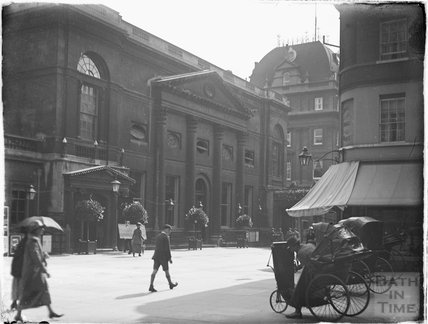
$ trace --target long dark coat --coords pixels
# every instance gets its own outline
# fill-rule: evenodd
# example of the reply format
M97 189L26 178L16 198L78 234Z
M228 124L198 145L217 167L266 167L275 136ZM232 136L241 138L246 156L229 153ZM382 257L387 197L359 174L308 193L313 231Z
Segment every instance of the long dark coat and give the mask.
M170 242L169 237L165 232L162 232L156 236L155 243L155 251L153 256L152 259L161 262L167 262L171 260Z
M45 255L42 249L40 238L29 235L25 248L21 280L20 281L20 305L22 309L40 307L38 306L51 305L51 299L46 278L47 278L46 262Z
M136 228L133 233L132 242L131 240L132 248L132 252L135 253L141 253L143 249L143 243L145 238L143 237L142 232L140 228Z

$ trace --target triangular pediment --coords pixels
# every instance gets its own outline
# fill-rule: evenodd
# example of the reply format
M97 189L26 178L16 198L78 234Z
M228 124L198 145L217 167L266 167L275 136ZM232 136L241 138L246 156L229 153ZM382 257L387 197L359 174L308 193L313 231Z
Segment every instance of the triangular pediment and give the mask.
M186 97L193 101L199 102L207 106L226 112L244 119L248 119L251 115L251 112L247 108L243 106L239 99L235 96L227 82L223 80L221 76L216 71L200 71L197 72L173 76L161 78L161 79L155 82L162 86L171 89L176 93Z
M116 180L120 182L120 190L126 189L137 182L132 178L128 176L128 175L109 166L97 166L86 168L76 170L68 172L64 172L64 176L68 179L69 185L77 187L87 187L105 189L112 189L112 181Z
M294 70L298 70L298 66L297 65L293 63L288 61L288 59L284 59L275 69L276 70L287 70L291 71Z

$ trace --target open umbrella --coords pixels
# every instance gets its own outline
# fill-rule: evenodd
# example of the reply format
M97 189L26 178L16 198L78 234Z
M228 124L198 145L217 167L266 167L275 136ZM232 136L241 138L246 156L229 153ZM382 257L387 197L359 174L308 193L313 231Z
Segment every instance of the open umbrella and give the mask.
M56 221L49 217L43 216L33 216L25 219L16 226L19 227L24 227L26 228L31 226L34 222L39 221L49 230L51 229L56 230L63 232L62 228Z

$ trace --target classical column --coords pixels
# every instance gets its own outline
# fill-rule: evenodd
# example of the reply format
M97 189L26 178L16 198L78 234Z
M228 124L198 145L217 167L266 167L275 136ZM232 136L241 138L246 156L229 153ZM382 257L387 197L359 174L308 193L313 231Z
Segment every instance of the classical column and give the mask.
M194 205L195 193L195 169L196 139L197 121L193 116L188 116L186 121L187 125L186 148L186 177L185 182L186 186L185 201L186 202L185 206L186 212Z
M246 141L246 136L243 132L239 132L237 135L238 146L237 149L236 182L236 186L235 195L236 198L235 202L235 217L239 212L238 205L239 203L242 207L244 203L244 149Z
M213 193L212 210L213 214L212 214L210 219L212 234L220 234L221 218L221 195L222 183L221 179L222 161L222 142L224 134L224 131L222 127L217 124L214 128L214 139L213 154L214 158L213 163L213 174L212 187Z
M154 150L155 156L155 168L154 166L155 174L154 184L155 190L155 228L160 228L163 226L165 219L165 179L164 148L166 129L166 117L167 119L166 110L162 106L161 92L159 88L153 86L152 92L153 108L153 112L155 115L155 146Z

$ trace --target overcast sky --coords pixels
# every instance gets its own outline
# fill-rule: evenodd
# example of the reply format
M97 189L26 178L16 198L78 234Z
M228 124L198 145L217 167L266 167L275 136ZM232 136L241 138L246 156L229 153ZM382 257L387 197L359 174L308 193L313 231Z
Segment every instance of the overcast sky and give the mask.
M258 62L270 51L278 45L297 43L307 40L312 42L315 31L315 10L317 14L318 37L322 41L322 35L326 35L328 43L339 44L339 14L330 1L318 2L308 1L295 2L283 0L135 0L96 0L90 3L101 3L119 12L124 20L145 30L210 62L225 70L230 70L236 75L244 79L250 76L254 67L254 62ZM60 2L73 3L88 3L88 1L70 1L66 0ZM38 2L55 2L51 0ZM26 2L19 0L13 2Z

